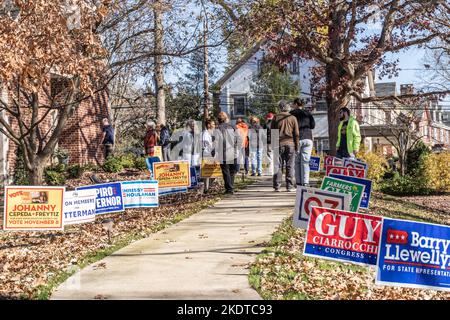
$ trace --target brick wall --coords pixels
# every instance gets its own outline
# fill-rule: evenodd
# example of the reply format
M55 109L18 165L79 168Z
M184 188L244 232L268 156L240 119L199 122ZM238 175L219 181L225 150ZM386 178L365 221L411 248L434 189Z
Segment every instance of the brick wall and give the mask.
M106 91L101 91L91 98L83 101L69 120L60 140L59 147L69 151L69 164L83 164L92 163L98 165L102 163L104 159L102 146L99 147L102 131L102 119L109 116L108 103L108 95Z

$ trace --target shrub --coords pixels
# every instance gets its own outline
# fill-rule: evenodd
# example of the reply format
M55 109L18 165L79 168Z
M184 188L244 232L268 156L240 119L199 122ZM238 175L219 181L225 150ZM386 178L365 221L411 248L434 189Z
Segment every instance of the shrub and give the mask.
M106 172L115 173L121 172L123 170L123 166L121 162L121 159L116 157L111 156L109 157L108 157L103 165L103 168Z
M393 178L388 180L383 181L381 185L381 191L388 194L395 195L426 195L430 194L432 190L428 188L426 182L422 179L418 179L417 177L413 177L409 175L401 176L397 173L395 173Z
M406 173L411 176L422 177L424 174L424 162L427 157L431 152L428 146L423 142L419 141L414 147L407 152L406 159Z
M84 172L89 171L98 171L99 169L97 165L96 167L96 165L92 163L89 163L83 166L83 170Z
M45 169L44 174L44 178L47 184L49 185L60 186L65 185L66 179L65 173L54 170L53 171L51 166L50 168Z
M373 180L373 188L377 189L388 169L388 162L384 157L372 152L365 153L361 152L356 156L360 159L366 162L369 166L367 175L367 179Z
M134 167L139 170L147 170L146 158L144 157L136 157L134 161Z
M67 173L69 178L80 178L82 175L85 169L85 167L83 167L80 165L72 165L67 168Z
M130 154L126 154L126 155L121 156L121 163L123 167L129 169L129 168L133 168L135 165L135 161L134 156Z
M437 154L431 154L426 157L424 161L424 174L426 178L426 182L428 187L434 190L439 191L450 191L450 152L445 152Z

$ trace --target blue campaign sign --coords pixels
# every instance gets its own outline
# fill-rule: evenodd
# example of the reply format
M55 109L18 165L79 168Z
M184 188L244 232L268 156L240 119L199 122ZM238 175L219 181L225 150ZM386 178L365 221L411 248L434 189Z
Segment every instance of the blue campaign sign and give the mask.
M354 177L352 176L347 176L334 174L330 174L330 177L336 178L344 180L355 183L361 184L365 186L365 187L361 201L360 206L360 208L368 209L371 195L372 185L372 181L367 179Z
M316 157L312 156L310 158L310 170L312 171L319 172L320 170L320 157Z
M427 223L384 218L377 265L376 284L430 289L450 291L450 227L446 226Z
M198 176L199 176L195 167L191 166L190 169L191 186L188 188L193 188L197 186L199 181Z
M161 162L159 158L160 157L147 157L146 160L147 167L150 172L150 177L153 178L153 163L160 162Z
M191 186L188 188L191 189L197 187L200 181L200 174L199 169L198 171L196 167L190 167L191 169Z
M124 207L122 195L122 190L120 182L116 182L112 183L108 183L79 187L75 190L87 190L94 189L96 192L96 214L103 214L116 212L120 212L124 211Z

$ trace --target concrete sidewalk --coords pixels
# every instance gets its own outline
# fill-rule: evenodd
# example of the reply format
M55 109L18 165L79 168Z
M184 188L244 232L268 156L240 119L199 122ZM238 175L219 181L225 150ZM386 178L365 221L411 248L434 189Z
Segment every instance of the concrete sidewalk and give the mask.
M264 178L245 189L223 199L215 205L145 239L136 242L75 274L64 283L54 292L52 299L92 299L96 298L113 299L261 299L256 291L251 288L248 282L248 271L247 266L263 248L262 244L269 239L281 221L293 211L295 200L295 192L288 193L284 190L278 193L273 192L270 178Z

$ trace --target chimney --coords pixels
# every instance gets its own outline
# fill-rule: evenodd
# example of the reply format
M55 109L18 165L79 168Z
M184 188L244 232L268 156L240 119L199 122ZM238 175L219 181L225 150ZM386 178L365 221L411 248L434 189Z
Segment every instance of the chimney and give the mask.
M413 84L404 84L400 85L400 93L401 95L412 94L414 93L414 89Z

